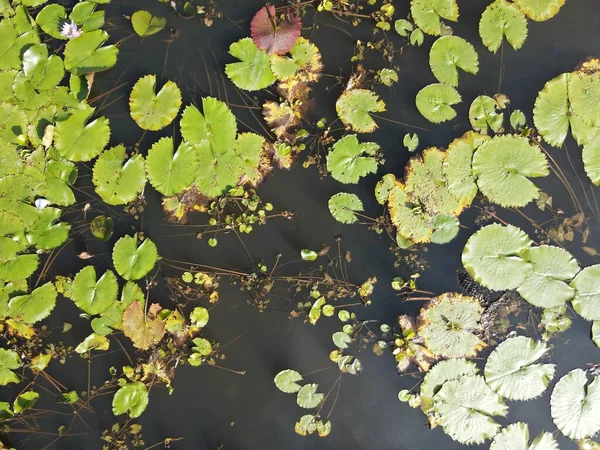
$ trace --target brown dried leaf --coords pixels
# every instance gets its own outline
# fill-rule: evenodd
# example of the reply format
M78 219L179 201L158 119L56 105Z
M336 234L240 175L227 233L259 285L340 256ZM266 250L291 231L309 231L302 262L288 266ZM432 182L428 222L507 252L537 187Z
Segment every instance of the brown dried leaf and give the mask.
M159 343L165 333L165 327L163 322L156 316L161 309L160 305L156 304L151 305L148 312L148 317L145 317L141 301L135 301L125 309L123 316L123 330L125 335L131 339L135 347L142 350L146 350Z

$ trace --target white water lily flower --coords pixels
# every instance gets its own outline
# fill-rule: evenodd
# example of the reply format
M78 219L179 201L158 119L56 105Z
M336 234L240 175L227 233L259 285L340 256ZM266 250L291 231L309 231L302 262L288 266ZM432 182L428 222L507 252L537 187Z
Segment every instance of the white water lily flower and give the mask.
M39 198L35 200L35 207L38 209L42 209L48 206L50 203L47 199L43 198Z
M72 19L71 22L65 22L62 27L61 30L61 34L65 37L69 39L72 39L81 36L83 32L83 30L79 29L75 22Z

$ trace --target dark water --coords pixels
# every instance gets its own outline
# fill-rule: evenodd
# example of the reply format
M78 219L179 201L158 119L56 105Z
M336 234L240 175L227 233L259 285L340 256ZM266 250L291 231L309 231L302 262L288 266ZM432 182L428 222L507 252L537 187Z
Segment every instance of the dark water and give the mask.
M212 310L206 335L224 344L244 333L242 337L227 347L226 367L247 371L244 376L209 367L179 367L171 397L162 389L152 389L149 407L139 420L148 446L168 437L185 437L171 447L179 449L216 449L219 442L227 449L458 449L464 447L450 440L440 429L428 430L424 414L397 401L397 391L414 386L416 379L396 375L393 358L387 353L378 358L368 348L357 353L365 369L359 376L343 376L339 398L331 417L334 429L328 438L299 437L292 428L303 412L293 397L277 391L271 379L281 369L292 368L304 373L332 365L327 357L333 348L330 334L338 329L338 320L321 320L317 326L289 320L287 302L274 300L271 308L261 314L247 303L247 295L233 287L222 287L219 305ZM369 176L355 186L344 186L329 178L321 179L315 169L276 170L258 192L264 200L296 212L295 221L275 219L243 239L253 258L272 264L278 252L287 260L297 259L301 248L318 248L342 232L344 248L353 252L348 277L357 283L373 275L379 279L371 307L359 311L359 316L393 324L399 313L417 314L419 303L402 303L390 286L391 278L411 274L409 267L394 268L394 258L388 249L390 241L358 225L341 225L330 216L326 204L330 196L340 191L357 192L371 217L382 213L371 193L380 175L387 172L400 173L409 155L401 142L407 128L378 119L379 131L363 138L378 142L384 150L386 163L377 176ZM115 102L101 112L111 119L112 143L139 144L145 150L162 135L177 135L177 125L145 136L129 116L127 102L131 86L140 76L156 72L160 84L170 78L181 86L185 104L199 104L202 96L216 96L231 103L243 104L237 92L222 76L230 43L249 35L249 19L264 2L224 0L218 2L226 17L209 28L173 16L167 6L151 0L115 1L106 7L113 42L130 34L129 22L121 16L143 8L168 18L168 27L179 30L179 37L168 46L166 32L141 41L136 35L122 44L117 67L96 77L95 94L125 83L104 104ZM529 38L518 53L505 45L503 57L504 71L501 92L511 97L511 109L523 109L530 123L534 99L546 81L563 72L572 70L589 55L600 55L600 6L597 0L569 0L557 17L545 23L529 23ZM474 44L480 57L480 74L462 76L459 90L463 98L456 120L433 128L414 108L414 97L420 88L435 81L427 63L431 38L420 48L407 47L396 59L401 80L393 88L375 87L387 104L385 117L434 130L420 133L421 146L445 146L468 129L467 110L476 95L498 93L500 57L485 50L478 36L478 20L488 1L460 1L460 22L453 26L455 33ZM115 239L130 231L133 224L156 242L162 257L230 268L249 268L253 264L235 236L221 236L215 249L191 236L168 237L181 230L163 225L158 195L147 187L148 205L143 223L120 218ZM369 40L370 26L353 28L321 13L316 30L303 33L321 49L326 73L350 75L354 40ZM460 217L466 227L451 245L429 247L427 255L430 267L420 278L419 288L440 293L459 289L455 274L461 268L460 254L466 240L477 228L472 211ZM598 360L599 352L589 338L590 324L576 319L570 331L554 342L553 360L558 363L556 380L570 370ZM528 421L533 437L543 430L555 432L549 413L549 389L543 397L529 402L509 402L510 412L503 425L519 420ZM572 141L567 142L572 167L564 149L551 149L585 207L592 188L584 174L579 150ZM109 396L97 402L97 414L88 421L92 428L89 439L62 440L54 449L100 449L97 436L114 421ZM66 251L59 271L76 273L84 264L74 256L84 249L100 254L99 268L109 267L108 247L80 240ZM315 89L317 103L312 115L334 121L339 86L327 91L336 81L325 76ZM84 390L87 385L87 363L75 360L64 367L54 364L52 371L69 389ZM67 321L76 325L66 338L78 343L90 331L73 306L64 301L60 305L60 322ZM127 364L127 359L114 345L111 353L94 360L93 384L103 383L109 367ZM556 177L550 176L537 184L554 197L554 206L573 214L572 203ZM309 376L326 391L338 376L336 368ZM260 124L247 110L231 106L233 111L247 126L260 131ZM513 212L498 210L502 217L533 235L533 228ZM582 266L596 262L576 246L572 250ZM592 233L587 245L598 246L600 230L591 218ZM367 59L367 67L381 69L387 65L377 56ZM408 0L395 4L398 17L408 14ZM523 210L535 218L548 218L531 205ZM169 306L165 291L156 291L154 300ZM559 435L561 449L576 448L573 443ZM33 441L18 448L43 448ZM85 188L89 179L81 178L80 186ZM352 37L333 26L352 32ZM394 35L399 47L403 40ZM471 448L488 448L488 444Z

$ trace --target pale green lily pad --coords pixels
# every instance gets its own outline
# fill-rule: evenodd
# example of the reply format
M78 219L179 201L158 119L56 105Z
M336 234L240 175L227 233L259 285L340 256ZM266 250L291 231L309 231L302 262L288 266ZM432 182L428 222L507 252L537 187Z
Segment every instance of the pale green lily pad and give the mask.
M489 355L484 371L486 382L495 392L510 400L529 400L537 397L543 393L554 376L555 372L555 365L537 363L541 358L549 352L550 348L544 342L536 342L532 339L522 336L517 336L504 341Z
M592 436L600 431L600 378L594 378L590 384L586 372L580 369L576 369L561 378L555 386L550 399L552 418L558 429L565 435L574 440Z
M297 397L297 405L303 408L310 409L315 408L320 405L324 398L324 394L317 392L318 384L313 383L304 385L298 392Z
M46 33L56 39L65 40L68 38L61 33L62 26L67 20L67 13L65 7L57 3L53 3L45 6L36 16L35 20L38 26Z
M64 68L62 59L57 55L49 55L47 46L44 44L29 46L29 48L23 53L22 63L23 61L23 70L28 80L36 90L41 91L51 89L57 86L64 76Z
M594 321L592 325L592 330L591 335L592 333L592 340L596 345L596 346L600 348L600 321Z
M416 243L428 242L433 232L433 226L431 222L431 217L423 212L420 207L415 207L409 200L402 183L396 182L390 192L388 203L391 221L397 229L399 235L406 239Z
M442 26L441 19L456 21L458 20L459 12L458 6L456 0L411 0L411 14L416 25L425 33L433 35L438 35L442 34Z
M435 298L422 308L418 320L419 327L418 333L424 340L425 344L430 351L437 356L457 358L458 357L474 357L486 344L476 335L483 331L479 322L483 309L476 298L455 293L445 293Z
M0 262L0 280L7 282L24 280L30 277L36 270L39 264L39 256L36 254L22 254L10 259L5 260Z
M108 143L110 138L110 132L109 121L106 117L101 117L90 122L89 120L94 111L91 107L87 109L76 111L67 119L56 124L55 129L55 147L61 156L72 161L88 161L99 155Z
M197 155L192 146L185 142L181 143L175 153L172 137L165 137L156 142L149 151L146 160L146 169L148 174L148 178L153 187L162 194L168 196L180 193L194 182L198 165L198 160Z
M357 222L358 219L355 213L365 211L361 200L357 195L350 193L339 193L334 195L329 199L328 204L329 211L336 220L342 223L349 224Z
M528 18L535 21L544 21L548 20L556 15L564 4L566 0L514 0L515 3Z
M497 416L505 416L508 409L502 398L491 390L486 384L482 376L464 376L457 380L448 381L442 385L441 389L434 397L434 411L440 416L437 421L451 438L463 444L480 444L492 437L499 431L500 426L492 417Z
M118 205L130 203L136 199L143 191L146 181L146 176L144 168L144 157L140 154L136 154L126 160L125 146L119 145L103 152L98 158L94 166L92 180L98 193L104 202L110 205Z
M280 372L275 376L274 380L276 387L280 390L285 393L295 393L299 391L303 387L296 382L302 381L302 377L296 370L287 369Z
M139 126L145 130L157 131L167 126L174 120L178 113L182 103L180 90L176 84L169 80L162 87L158 93L156 93L156 76L151 74L140 78L134 85L129 99L130 115Z
M376 186L375 191L375 195L376 199L379 204L384 205L387 203L391 190L395 184L397 178L392 174L386 174L379 180Z
M65 69L77 76L83 75L87 73L94 73L106 70L113 67L116 64L119 51L115 45L103 46L109 36L104 30L93 30L95 31L85 32L80 36L70 40L65 47L64 56L64 61Z
M266 51L259 49L251 38L248 37L231 44L228 52L233 56L241 61L225 65L225 72L229 78L238 88L250 91L254 91L266 88L275 82L276 78L271 69L270 58Z
M45 173L46 179L46 198L53 204L61 206L68 206L75 203L75 197L71 187L76 181L78 174L78 167L73 163L66 160L48 160Z
M148 405L149 397L146 387L142 382L137 381L135 382L129 382L123 386L115 393L112 404L113 414L120 415L128 412L131 418L137 418L142 414Z
M18 383L20 380L16 373L12 371L19 368L23 366L22 365L21 359L17 353L10 349L0 348L0 386L5 386L10 383Z
M490 289L497 290L515 289L522 285L525 280L533 271L533 265L521 257L523 251L530 248L532 243L531 239L520 229L511 225L504 226L499 224L491 224L480 229L469 238L462 252L462 264L475 281Z
M115 243L112 255L114 266L120 276L127 280L137 280L145 276L154 266L158 258L158 254L156 246L149 238L145 239L138 247L137 236L124 236Z
M575 290L567 284L580 270L579 266L571 254L562 248L546 245L542 245L525 250L521 256L533 265L533 271L517 289L520 295L532 305L544 308L550 308L563 305L568 300L572 299L575 294Z
M234 115L224 102L218 100L212 97L207 97L202 99L203 114L193 105L186 107L182 115L180 123L182 136L189 143L193 145L201 144L204 141L208 141L213 151L217 156L227 152L234 145L237 131L237 123Z
M131 20L132 26L137 35L144 38L155 34L162 30L166 26L167 20L163 17L154 16L146 10L140 10L132 13Z
M469 110L469 119L473 129L487 135L489 128L495 133L501 133L503 130L504 114L499 111L499 107L496 101L491 97L482 95L477 97L472 103Z
M529 429L528 425L522 422L518 422L509 425L496 435L490 446L490 450L559 450L558 444L551 433L544 432L534 439L530 445Z
M385 103L372 91L365 89L353 89L351 90L345 90L338 99L336 103L336 110L340 119L345 126L349 126L354 131L360 133L369 133L377 130L377 125L370 113L382 112L386 110Z
M600 185L600 134L595 137L597 138L583 146L582 157L586 173L594 185Z
M495 53L501 46L503 37L505 37L509 44L516 50L520 49L526 40L528 32L527 25L527 20L524 14L520 11L518 7L506 0L496 0L487 7L481 17L479 24L479 33L483 43L489 50Z
M544 154L539 148L530 144L527 138L520 136L506 135L504 136L497 136L482 144L474 154L472 165L473 172L477 178L477 183L481 192L491 201L505 207L521 207L538 198L540 189L528 178L548 176L548 163Z
M476 375L478 371L476 364L463 358L458 358L439 361L425 376L420 388L421 408L426 415L433 406L433 398L447 381L458 380L463 377Z
M569 108L568 85L569 74L564 73L547 82L542 90L538 93L533 110L533 120L536 128L546 142L556 147L560 147L563 143L567 135L569 128Z
M0 53L0 66L3 69L20 69L21 65L21 56L28 45L35 45L40 44L40 40L37 31L31 30L21 32L17 30L12 19L3 19L0 23L0 42L4 42Z
M49 316L56 303L57 293L53 284L49 282L35 289L29 294L13 297L9 302L7 315L21 322L28 324L33 324L40 321Z
M371 142L360 143L357 136L353 134L344 137L335 143L327 156L327 169L335 180L347 184L353 184L358 183L359 179L369 174L377 172L378 163L376 157L379 148L378 144Z
M586 320L600 320L600 264L587 267L580 271L570 284L570 286L575 289L575 297L571 300L574 310Z
M438 214L433 219L433 223L432 223L434 231L430 238L430 242L437 244L445 244L451 242L458 234L460 227L460 222L455 216L443 214Z
M430 67L434 75L440 82L456 87L458 86L458 69L473 74L477 74L479 69L479 63L478 56L473 46L465 40L456 36L450 35L438 38L431 47L429 58Z
M102 313L110 307L117 298L118 292L118 284L117 279L113 272L108 269L97 281L96 271L93 266L87 266L75 275L73 283L73 300L78 307L87 314L94 315Z
M429 121L433 123L439 123L453 119L456 115L456 111L451 106L461 102L461 97L454 87L439 83L429 85L425 87L418 92L415 100L417 108L421 114Z

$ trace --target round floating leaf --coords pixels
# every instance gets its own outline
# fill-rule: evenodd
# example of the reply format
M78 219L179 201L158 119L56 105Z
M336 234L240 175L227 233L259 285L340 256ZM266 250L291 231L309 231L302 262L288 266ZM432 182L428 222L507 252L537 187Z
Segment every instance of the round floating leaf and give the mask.
M182 115L180 123L182 136L189 143L193 145L201 144L204 141L208 141L213 152L217 155L225 153L234 146L237 130L237 123L234 115L225 103L211 97L202 98L202 104L203 114L193 105L186 107Z
M122 321L123 331L125 336L129 337L136 348L143 350L147 350L156 345L160 342L165 333L165 324L154 311L156 309L160 310L160 306L154 304L150 306L148 314L146 315L141 301L135 301L125 309L123 314Z
M437 356L452 357L473 357L486 345L477 335L482 329L479 323L483 309L476 298L453 293L445 293L431 300L421 311L418 318L419 328L418 334L423 338L428 349Z
M437 214L433 220L433 225L434 231L430 238L430 242L437 244L445 244L453 240L458 234L460 226L459 220L454 216L443 214Z
M419 207L415 207L409 200L405 191L404 186L400 182L396 182L390 192L388 203L391 221L397 229L399 234L404 238L416 243L428 242L433 232L433 228L430 216L424 213Z
M104 202L110 205L118 205L130 203L136 199L142 192L146 182L146 176L144 168L144 157L140 154L136 154L129 158L125 161L126 151L124 146L119 145L103 152L98 158L94 166L92 180L98 193Z
M499 107L496 100L488 96L478 96L471 105L469 111L469 119L473 129L487 135L488 129L489 128L495 133L501 133L503 130L503 126L504 116L502 112L498 112Z
M390 193L396 181L396 177L392 174L386 174L379 180L376 186L375 191L375 195L376 199L379 204L384 205L387 203Z
M74 184L78 175L78 170L74 163L64 160L48 160L46 167L45 175L46 177L46 199L54 204L62 206L68 206L75 203L75 197L70 186Z
M185 142L182 142L174 154L173 138L165 137L154 143L148 154L146 161L146 167L149 181L156 190L165 196L169 196L180 193L194 182L198 168L198 160L197 155L192 146Z
M533 271L533 265L521 257L522 252L531 247L531 239L520 229L511 225L504 226L499 224L492 224L482 228L471 236L464 247L462 254L462 264L475 281L490 289L497 290L515 289L522 285L525 280Z
M335 180L343 183L350 184L358 183L360 178L377 171L378 163L376 157L379 146L378 144L371 142L360 143L356 135L352 134L344 137L335 143L332 149L327 156L327 169Z
M24 280L30 277L37 268L39 264L39 256L36 254L23 254L10 259L0 262L0 280L7 282Z
M364 89L353 89L351 90L345 90L336 102L336 110L340 118L345 126L350 126L353 131L360 133L369 133L375 131L377 125L369 113L382 112L386 110L385 103L372 91Z
M64 40L68 38L62 34L61 30L64 23L67 22L67 13L65 7L59 4L48 4L37 15L35 19L38 26L47 34L57 39Z
M121 277L127 280L136 280L145 276L154 266L158 258L158 254L156 246L150 239L145 239L138 248L136 236L125 236L117 241L113 249L112 257L115 268Z
M118 292L118 284L117 279L113 272L108 269L98 281L94 266L87 266L78 272L73 281L73 301L81 310L90 315L95 315L101 313L110 307L117 298Z
M416 106L420 113L429 121L433 123L439 123L453 119L456 115L456 111L451 106L461 102L461 96L453 87L443 84L432 84L425 87L418 92L416 98Z
M39 394L34 391L28 391L18 395L13 404L13 410L15 414L20 414L24 410L33 407L37 402L39 398Z
M550 401L552 418L558 429L568 437L574 440L592 436L600 430L600 378L595 378L590 384L585 371L576 369L561 378L555 386Z
M22 365L21 359L17 353L13 351L8 349L0 348L0 386L5 386L10 383L17 383L20 381L18 376L12 371L21 367Z
M309 414L307 415L303 415L298 422L297 421L294 428L296 433L303 436L309 435L313 433L317 430L317 421L314 415Z
M524 299L535 306L549 308L563 305L566 301L572 299L575 293L574 289L564 282L571 280L580 270L579 266L570 253L561 248L547 245L543 245L526 250L521 256L533 265L533 271L517 290Z
M299 391L302 386L296 383L303 380L302 376L296 371L289 369L287 369L280 372L275 376L274 380L276 387L280 390L285 393L295 393Z
M596 346L600 348L600 321L594 321L592 325L592 340L596 345Z
M463 358L440 361L425 375L420 389L421 407L425 414L433 407L433 398L447 381L458 380L463 377L476 375L478 371L476 364Z
M304 385L298 392L297 397L297 402L298 406L308 409L315 408L320 405L324 398L324 394L317 392L318 384L313 383Z
M457 36L449 35L438 38L431 47L429 58L430 67L434 75L440 82L456 87L458 86L458 69L477 75L479 68L479 63L478 56L473 46L465 40Z
M443 174L448 190L457 201L462 205L469 206L475 197L478 191L476 180L472 172L472 157L475 150L484 142L489 139L489 137L470 131L455 140L448 146L443 163Z
M289 52L300 35L302 27L301 18L296 16L290 11L283 20L276 12L275 6L270 5L266 5L256 13L251 22L251 36L256 46L270 54L284 54Z
M586 320L600 320L600 264L587 267L577 274L569 286L575 289L575 296L572 301L573 309Z
M538 198L539 192L537 186L527 177L540 177L549 175L548 165L545 155L539 148L531 145L526 137L506 135L495 137L481 145L474 155L472 164L473 172L477 178L477 183L481 192L491 201L505 207L521 207Z
M106 70L112 67L116 64L119 51L116 45L102 46L109 37L108 33L102 30L96 30L83 33L81 36L69 40L65 48L64 55L64 65L67 70L77 76L83 75L89 73L94 73Z
M458 6L456 0L411 0L411 15L417 27L427 34L436 35L442 34L442 23L440 19L446 19L452 21L457 21L459 13Z
M209 312L206 308L202 307L196 307L190 314L190 321L195 327L202 328L208 324L209 318Z
M568 79L569 75L565 73L547 82L542 90L538 93L533 110L533 118L535 126L538 131L547 143L556 147L560 147L563 143L567 135L569 128L569 109L568 86Z
M336 346L340 349L346 349L352 341L352 339L350 335L344 332L340 331L339 332L335 332L332 336L332 340Z
M571 110L571 114L589 126L596 127L600 126L600 109L597 101L600 95L600 68L598 64L598 60L591 60L588 62L584 63L580 69L570 74L568 80L568 93ZM576 134L574 129L572 134ZM597 129L594 133L597 134Z
M275 82L276 79L271 69L270 60L269 56L267 52L258 48L251 38L244 38L230 45L229 52L232 56L240 60L240 62L227 64L225 68L225 72L230 79L238 88L250 91L254 91L266 88Z
M518 422L509 425L496 435L490 446L490 450L560 450L552 434L545 432L540 435L530 444L529 431L528 425L522 422Z
M137 418L142 414L148 405L149 398L146 386L141 382L137 381L128 383L121 387L115 394L112 404L113 413L116 415L120 415L129 412L130 418Z
M510 45L516 50L520 49L524 43L527 37L527 21L525 15L514 4L504 0L496 0L486 8L481 17L479 24L479 33L483 43L489 50L495 53L500 47L504 36Z
M594 185L600 185L600 134L594 140L583 146L582 157L586 173Z
M101 351L105 351L109 350L110 342L107 337L96 333L92 333L85 338L75 349L75 352L81 354L87 353L93 350Z
M358 219L355 213L364 211L362 202L357 195L350 193L338 193L331 197L328 202L329 211L336 220L342 223L349 224L357 222Z
M514 2L526 16L535 21L545 21L555 16L564 4L566 0L515 0Z
M64 68L62 59L57 55L48 55L48 47L44 44L31 46L24 52L22 61L23 63L23 70L28 80L36 90L41 91L51 89L57 86L64 76Z
M464 376L457 380L448 381L442 385L441 389L434 397L434 410L439 416L439 422L447 434L453 439L463 444L480 444L496 434L501 426L491 417L496 416L505 416L508 409L502 398L491 390L486 384L482 376L474 376Z
M30 294L13 297L9 302L7 315L17 320L26 324L34 324L49 316L56 303L57 292L53 284L49 282L33 290Z
M145 130L157 131L167 126L174 120L178 113L182 102L181 97L181 93L177 85L170 80L165 83L158 93L156 93L156 75L146 75L138 80L133 87L129 101L130 115L141 128Z
M88 122L94 111L91 107L83 110L74 111L69 118L56 124L55 129L55 147L61 156L72 161L88 161L99 155L108 143L110 138L110 133L109 120L103 116L88 123Z
M486 383L497 393L510 400L529 400L537 397L545 391L550 380L555 376L555 365L536 363L549 351L549 347L543 342L537 342L522 335L504 340L489 356L485 368L485 375Z
M134 30L140 37L147 37L157 33L166 27L166 18L154 16L146 10L141 10L133 13L131 17L131 22Z
M113 234L114 224L113 218L101 215L94 218L90 224L90 229L93 236L103 241L108 241Z

